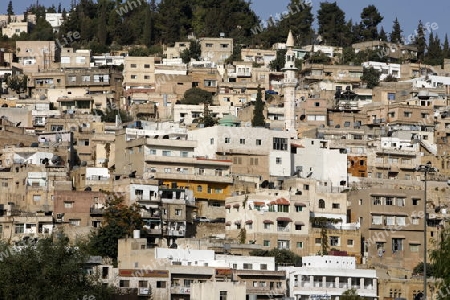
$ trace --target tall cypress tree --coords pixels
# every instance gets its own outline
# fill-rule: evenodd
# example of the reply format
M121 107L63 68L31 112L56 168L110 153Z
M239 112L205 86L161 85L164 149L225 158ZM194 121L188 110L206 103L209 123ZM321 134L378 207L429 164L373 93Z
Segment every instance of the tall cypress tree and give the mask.
M265 127L265 118L263 113L264 111L264 104L262 100L262 94L260 85L258 85L257 92L257 94L255 106L253 111L252 126L255 127Z
M381 27L379 34L379 39L382 41L388 41L387 36L385 32L383 27Z
M450 58L450 49L449 42L447 34L445 36L443 47L443 58L447 59Z
M396 18L394 22L393 21L393 26L392 30L390 34L390 42L395 43L402 43L402 34L403 30L402 30L397 18Z
M7 9L8 23L12 22L11 21L11 16L14 15L13 7L12 2L13 1L9 1Z
M417 30L415 38L414 43L417 47L417 58L419 61L423 61L425 54L426 45L426 41L425 37L424 28L421 20L420 19Z

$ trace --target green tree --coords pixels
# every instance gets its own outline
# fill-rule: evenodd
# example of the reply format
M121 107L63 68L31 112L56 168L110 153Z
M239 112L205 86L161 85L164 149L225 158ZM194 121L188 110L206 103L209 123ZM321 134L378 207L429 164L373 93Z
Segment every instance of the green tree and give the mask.
M68 238L63 235L58 238L47 238L39 240L37 243L26 243L20 246L20 250L13 251L11 245L4 244L0 246L2 254L5 254L0 261L0 298L3 299L81 299L85 296L91 295L98 299L110 299L114 291L112 288L103 286L102 282L96 277L87 274L83 267L89 256L86 252L69 244Z
M367 68L364 68L363 71L363 75L361 76L361 80L366 83L367 87L367 88L371 89L374 87L379 85L381 72L371 67Z
M393 26L392 30L390 34L390 42L395 43L402 44L403 42L403 40L402 35L403 31L397 18L396 18L394 22L393 21Z
M298 255L291 251L287 249L282 249L274 248L271 250L254 250L249 253L250 255L255 256L270 257L274 257L275 259L275 263L279 265L286 265L301 266L302 258Z
M317 13L317 18L319 27L318 32L322 37L327 45L338 46L343 46L346 42L346 37L349 33L347 24L345 18L345 12L338 6L336 2L331 3L325 2L321 2L320 7Z
M437 282L436 288L437 288L436 294L441 295L446 295L445 297L439 296L438 299L448 299L448 288L450 285L450 264L446 263L450 260L450 231L447 227L446 229L440 231L440 236L438 237L438 241L436 241L432 251L430 253L430 267L427 263L427 277L432 276L439 280L435 281ZM418 274L423 273L423 261L421 267L420 264L414 268L413 274Z
M365 41L378 40L379 35L378 33L377 26L381 23L384 18L379 12L375 5L369 5L362 10L361 16L362 36Z
M264 106L264 104L262 100L262 94L260 85L258 85L257 91L257 95L255 105L253 112L252 125L254 127L265 127Z
M143 225L143 222L140 215L140 207L135 203L130 206L125 205L123 197L108 193L106 193L110 199L107 200L105 212L103 218L103 225L97 231L92 233L90 239L88 247L90 253L104 257L112 258L114 266L117 266L118 248L118 239L124 238L127 236L132 236L133 231L142 229Z
M199 41L195 40L191 40L190 42L190 46L183 51L180 56L181 56L183 63L188 63L192 60L190 59L199 60L200 60L201 56L201 46Z
M426 44L426 40L425 36L424 27L421 20L420 20L417 28L416 35L414 41L415 46L416 44L417 50L417 57L418 61L423 62L425 56Z
M388 39L383 27L381 27L379 34L379 40L382 41L386 41L387 43Z
M443 57L443 58L447 59L450 58L450 49L449 42L447 34L445 34L445 36L442 53Z
M396 82L398 81L396 77L395 78L392 74L388 74L390 75L387 75L385 79L382 81L387 82Z
M424 264L423 262L419 262L413 269L413 275L423 275L424 271ZM435 275L435 264L431 263L427 263L427 277L434 277Z
M424 58L424 62L427 64L434 65L441 65L443 62L443 54L442 52L440 40L438 36L433 34L433 32L431 32L429 36L428 45L428 49Z
M278 50L277 50L275 59L270 62L269 64L269 68L274 71L278 71L278 72L282 70L282 68L284 68L286 60L285 61L286 49L280 49Z
M357 290L354 288L350 288L352 289L347 290L344 292L342 294L339 298L341 300L363 300L364 298L358 295Z
M116 119L116 115L119 114L119 116L123 123L131 122L132 118L128 113L129 112L119 109L117 109L107 108L104 114L103 112L99 115L101 115L101 121L104 122L110 123L114 123Z
M7 9L8 23L12 22L11 21L11 16L15 15L14 14L12 1L10 0L8 3Z
M209 92L205 90L195 87L186 91L183 98L180 102L181 104L196 105L203 103L212 104L212 94Z

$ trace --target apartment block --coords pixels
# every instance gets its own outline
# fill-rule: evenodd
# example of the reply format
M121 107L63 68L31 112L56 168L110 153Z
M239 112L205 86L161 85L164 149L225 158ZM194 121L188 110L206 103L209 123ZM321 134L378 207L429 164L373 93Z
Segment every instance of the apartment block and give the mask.
M140 88L148 88L155 87L156 80L155 73L155 64L159 64L161 61L161 59L157 57L135 57L127 56L124 61L123 80L123 85L125 89Z
M202 60L206 61L210 61L219 64L223 64L228 57L230 57L233 52L233 38L219 38L205 37L199 39L202 51Z

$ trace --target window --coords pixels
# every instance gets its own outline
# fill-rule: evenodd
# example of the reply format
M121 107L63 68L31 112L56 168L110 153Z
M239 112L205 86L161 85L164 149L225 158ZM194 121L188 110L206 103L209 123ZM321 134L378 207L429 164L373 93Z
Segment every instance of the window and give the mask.
M394 93L388 93L387 97L389 101L395 100L396 96L396 94Z
M135 64L130 64L130 67L133 68L137 68L137 65Z
M303 242L297 242L297 248L302 249L303 247Z
M289 211L289 205L277 205L277 211L279 212L283 212L288 213Z
M405 119L406 118L410 118L412 116L412 112L409 112L405 111L404 114Z
M393 205L393 197L386 197L385 200L385 205Z
M395 252L399 251L403 251L403 239L399 238L392 238L392 251Z
M309 184L304 184L303 187L304 190L309 190Z
M398 206L405 206L405 198L398 198L396 199L397 205Z
M359 199L359 205L362 205L363 201L362 199Z
M296 213L297 212L302 212L302 206L295 206Z
M214 138L211 138L210 140L210 144L213 145L214 143Z
M380 215L376 216L378 215L374 215L373 217L372 215L372 224L375 225L382 225L382 216Z
M365 161L364 160L360 160L359 162L360 166L364 166L365 165Z
M230 138L226 137L225 140L226 145L227 144L230 143Z
M373 205L381 205L381 197L377 196L376 195L373 199Z
M154 149L150 149L149 151L150 155L156 155L156 150Z
M130 287L130 281L128 280L120 280L119 283L119 287L128 288Z
M264 240L263 242L263 246L268 247L270 247L270 241L268 240ZM267 225L271 225L269 224L264 224Z
M149 67L150 69L150 64L144 64L144 68L148 69Z
M264 223L264 229L270 229L271 225L270 223Z
M72 201L64 201L64 208L68 209L69 208L73 208L74 202Z
M146 80L150 80L150 75L144 75L144 79Z
M69 219L69 224L73 226L80 226L81 220L79 219Z
M273 150L287 150L288 148L287 142L287 138L278 138L274 137L273 140Z
M395 217L393 216L386 216L385 223L385 225L390 226L396 225L395 224Z
M220 294L219 299L220 300L227 300L227 291L220 291L219 296Z
M131 75L131 77L130 75L131 79L137 79L137 75Z
M146 281L140 280L138 284L140 288L144 288L148 287L148 282Z
M245 139L240 139L240 144L245 144Z
M354 240L352 239L348 239L347 242L347 246L354 246Z
M16 224L15 227L15 234L20 234L24 233L25 226L23 225L25 224Z
M323 199L319 199L319 208L321 209L325 209L325 201Z
M421 199L412 199L412 204L413 206L417 206L420 200Z
M220 44L220 48L228 48L229 46L229 44Z
M165 150L163 152L162 150L162 155L165 156L171 156L171 151Z
M37 202L41 200L41 195L33 195L33 201Z
M180 154L181 157L186 157L184 158L188 157L188 152L186 151L181 151Z
M250 263L244 263L243 265L243 269L250 270L252 270L252 264Z
M338 203L332 203L332 209L339 209L340 208L340 204Z
M207 43L206 42L205 47L210 48L214 47L213 46L213 44L211 43Z
M396 224L399 226L404 226L406 225L405 221L406 221L405 217L401 217L397 216L396 219Z
M261 139L256 139L256 145L261 145L262 143Z
M260 264L260 270L267 270L267 264Z
M175 209L175 215L177 216L181 216L182 214L182 209Z
M278 249L290 249L290 241L288 240L278 240L277 245L278 243Z
M409 245L410 251L411 252L419 252L419 248L420 244L411 244Z
M344 121L344 127L350 127L351 123L350 121L346 121L345 123Z
M76 76L69 76L69 78L68 76L69 82L76 82Z
M412 217L412 224L415 225L419 225L419 219L421 218L417 217Z
M315 102L315 107L319 107L320 106L320 102Z
M330 246L340 246L340 241L339 237L335 236L330 236Z
M83 75L82 77L82 81L85 82L89 82L90 80L90 76L88 75Z
M204 86L207 87L216 87L217 85L217 81L215 80L204 80Z
M295 230L302 230L302 226L304 225L299 224L295 224Z
M258 165L259 159L257 158L250 158L250 165Z
M197 192L202 192L203 190L202 186L200 185L198 185L197 188Z
M276 157L276 164L282 164L282 158L280 157Z
M315 238L315 243L316 245L320 245L322 241L322 239L320 238Z

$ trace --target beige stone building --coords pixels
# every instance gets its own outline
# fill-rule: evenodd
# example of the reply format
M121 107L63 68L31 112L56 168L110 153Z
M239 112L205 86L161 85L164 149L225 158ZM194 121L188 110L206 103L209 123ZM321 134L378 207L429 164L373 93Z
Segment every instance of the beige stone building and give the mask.
M91 50L87 49L81 49L75 50L72 48L62 48L61 51L61 67L64 68L89 68L90 66L91 54Z
M156 80L155 73L155 64L161 63L161 58L157 57L135 57L127 56L124 61L123 80L123 85L125 89L138 88L148 88L155 87Z
M15 52L18 62L13 64L13 66L23 70L25 73L32 72L36 72L44 70L49 70L54 69L59 67L60 53L61 48L57 45L55 41L16 41L16 52Z
M205 37L199 39L199 41L201 46L201 50L202 60L206 61L210 61L219 64L223 64L226 59L233 53L233 38L221 38Z
M5 34L8 38L12 38L14 35L19 36L22 34L20 33L28 33L28 26L29 26L28 22L12 22L2 28L2 33L3 37Z

